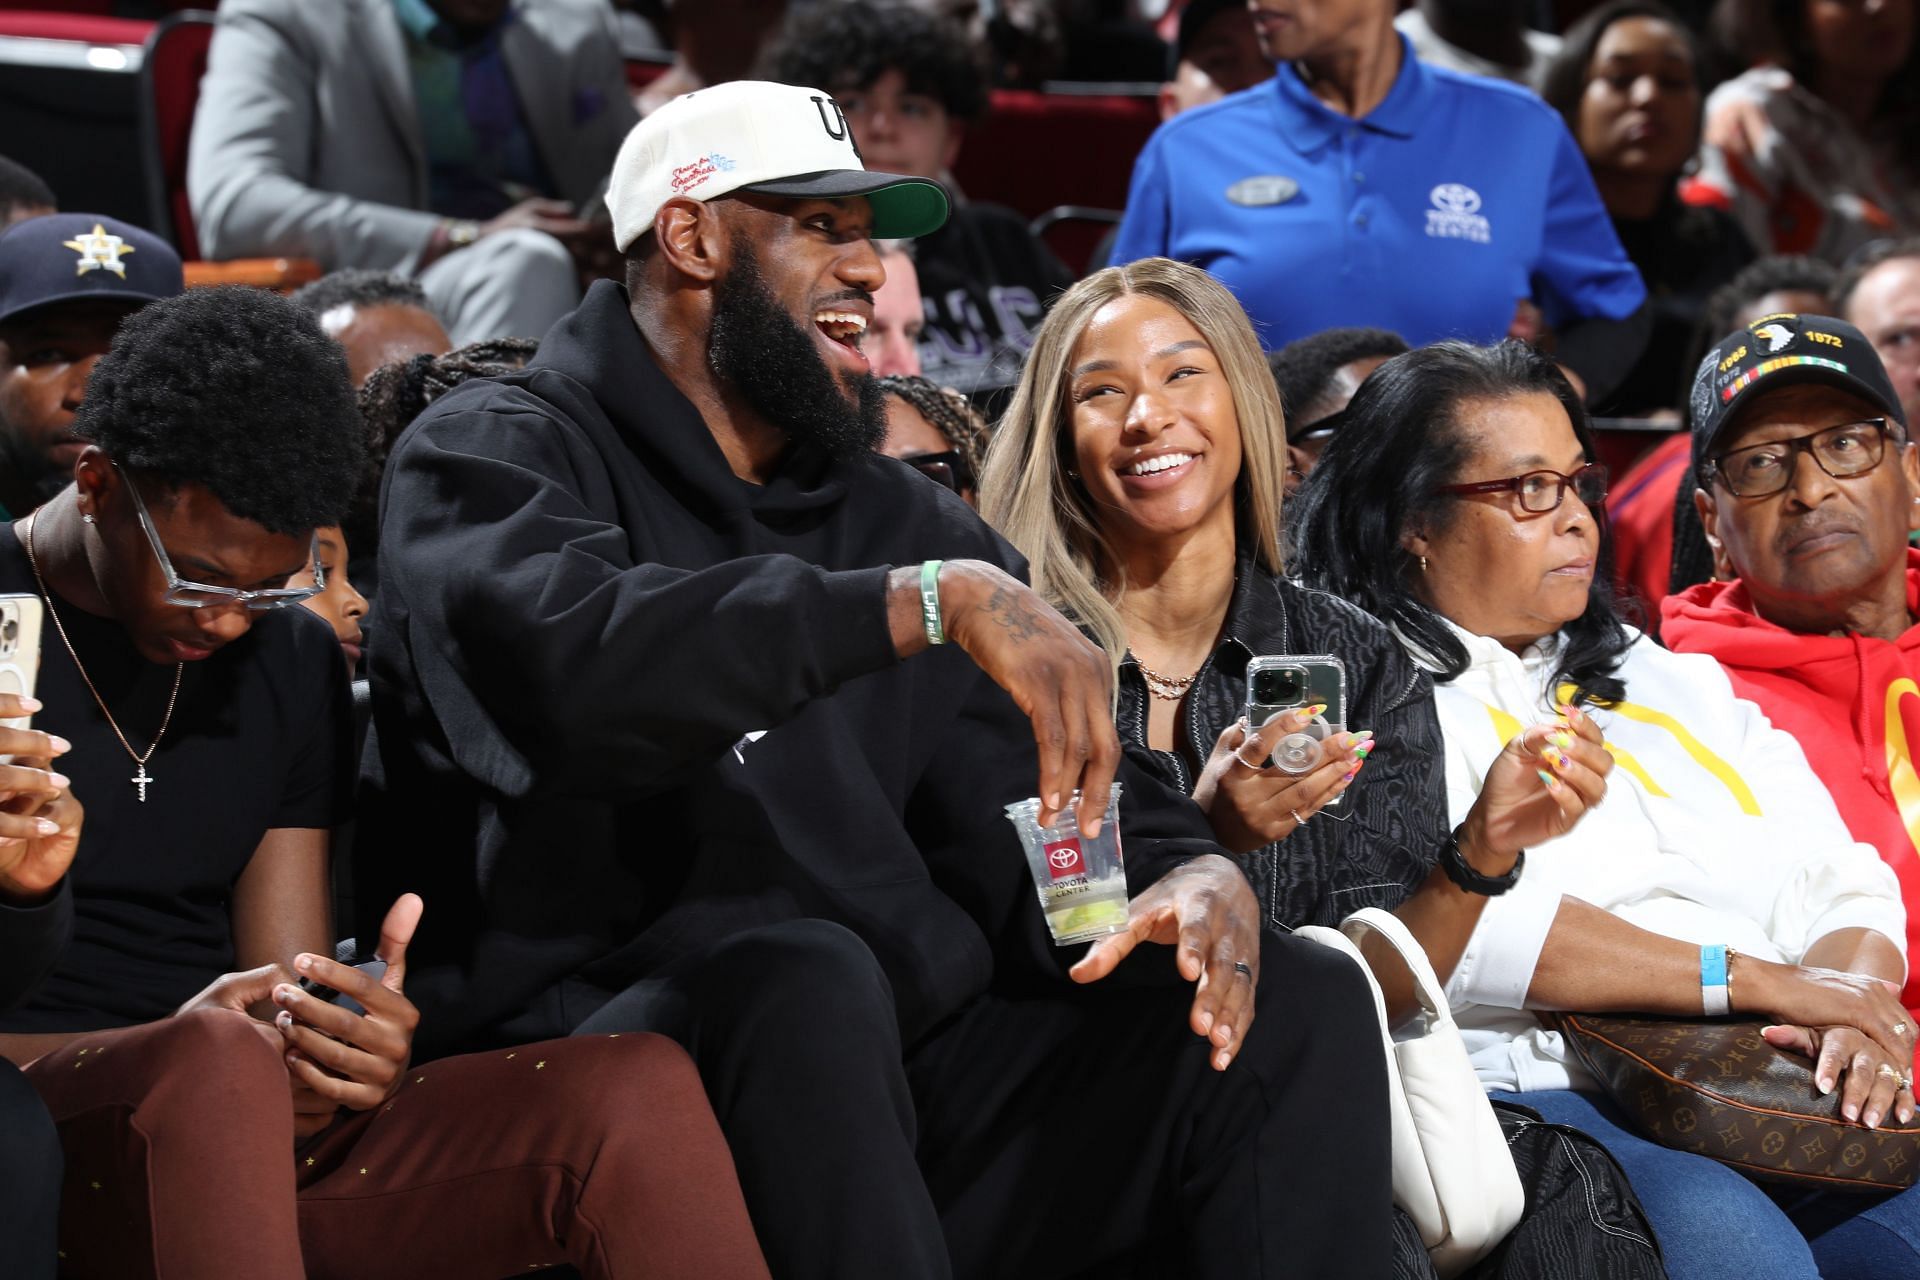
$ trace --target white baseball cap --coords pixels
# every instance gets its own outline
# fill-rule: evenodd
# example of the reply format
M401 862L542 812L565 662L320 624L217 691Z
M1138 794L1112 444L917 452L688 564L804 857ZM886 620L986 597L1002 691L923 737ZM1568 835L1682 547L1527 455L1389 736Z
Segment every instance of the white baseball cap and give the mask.
M622 251L652 229L656 213L669 198L683 195L703 202L741 190L780 196L829 198L866 197L872 206L874 238L908 238L924 235L944 224L950 203L942 185L919 177L866 171L843 113L828 94L820 90L763 81L732 81L691 92L669 101L642 120L625 138L612 169L605 201L612 215L615 244Z

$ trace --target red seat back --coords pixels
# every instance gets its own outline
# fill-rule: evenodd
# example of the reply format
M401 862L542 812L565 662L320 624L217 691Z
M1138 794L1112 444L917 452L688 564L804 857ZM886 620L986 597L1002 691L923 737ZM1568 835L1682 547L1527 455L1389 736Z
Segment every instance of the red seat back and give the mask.
M145 111L142 118L143 147L148 181L150 226L161 234L170 234L184 261L199 261L200 254L186 189L188 145L215 23L212 12L192 10L175 13L161 22L147 39L141 73Z
M954 175L970 198L1007 205L1031 219L1056 206L1075 205L1118 210L1124 207L1134 161L1159 121L1156 101L1151 97L1046 93L1016 90L994 90L988 116L968 132Z

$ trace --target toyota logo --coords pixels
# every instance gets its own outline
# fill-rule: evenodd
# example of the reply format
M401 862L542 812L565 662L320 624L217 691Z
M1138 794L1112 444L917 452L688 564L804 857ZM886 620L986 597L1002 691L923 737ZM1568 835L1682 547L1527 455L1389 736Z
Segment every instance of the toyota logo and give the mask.
M1430 194L1431 201L1435 208L1443 212L1459 215L1475 214L1481 207L1481 196L1471 188L1459 183L1443 183L1433 188Z
M1080 853L1076 847L1068 845L1051 850L1048 856L1049 861L1054 869L1063 871L1072 867L1079 861Z

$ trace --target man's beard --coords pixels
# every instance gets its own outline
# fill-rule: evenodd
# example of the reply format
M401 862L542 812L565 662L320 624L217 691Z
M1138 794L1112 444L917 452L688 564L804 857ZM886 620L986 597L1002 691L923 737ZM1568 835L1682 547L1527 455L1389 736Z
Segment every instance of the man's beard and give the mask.
M795 443L811 444L837 461L870 454L884 438L887 424L884 394L871 374L837 375L820 354L810 330L797 324L765 283L756 255L743 241L733 241L734 268L716 284L708 351L709 368L718 379L736 389L752 408Z

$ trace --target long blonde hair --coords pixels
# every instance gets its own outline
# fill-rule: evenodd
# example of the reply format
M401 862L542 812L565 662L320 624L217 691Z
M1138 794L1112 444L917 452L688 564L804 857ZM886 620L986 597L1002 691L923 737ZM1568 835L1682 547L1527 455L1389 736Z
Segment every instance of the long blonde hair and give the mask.
M1281 507L1286 463L1284 417L1275 383L1248 318L1230 292L1202 270L1164 258L1150 258L1097 272L1070 288L1055 304L1039 330L1017 388L989 449L979 492L981 514L1028 559L1034 589L1069 617L1087 629L1116 665L1126 650L1125 629L1115 604L1125 587L1117 558L1102 533L1087 492L1066 473L1071 454L1068 405L1069 361L1082 333L1102 306L1122 296L1151 296L1175 309L1197 329L1221 364L1237 416L1242 442L1242 465L1235 487L1239 537L1252 539L1255 559L1272 574L1282 572Z

